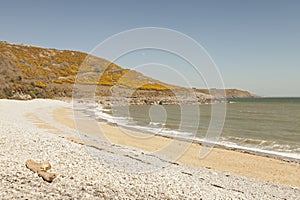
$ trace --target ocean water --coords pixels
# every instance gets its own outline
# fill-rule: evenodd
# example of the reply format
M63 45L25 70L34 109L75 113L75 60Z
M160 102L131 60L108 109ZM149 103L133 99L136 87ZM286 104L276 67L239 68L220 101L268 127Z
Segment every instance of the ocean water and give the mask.
M226 105L226 115L223 128L220 133L220 137L215 142L220 145L247 150L293 158L300 159L300 98L256 98L254 99L229 99ZM118 124L121 126L141 130L150 134L156 134L174 136L200 141L204 140L213 117L212 112L212 105L186 105L182 106L178 105L134 105L127 107L114 107L111 109L103 109L100 105L96 110L96 117Z

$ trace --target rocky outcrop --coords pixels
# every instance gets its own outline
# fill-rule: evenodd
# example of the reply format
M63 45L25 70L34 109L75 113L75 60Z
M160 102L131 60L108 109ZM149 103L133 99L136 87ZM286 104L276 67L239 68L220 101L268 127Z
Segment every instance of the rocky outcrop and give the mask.
M203 104L225 102L229 98L249 98L258 97L246 91L232 89L218 90L218 93L214 90L199 91L198 89L188 89L180 88L180 89L164 91L138 90L132 91L134 90L124 89L121 91L113 91L109 96L101 95L96 97L97 102L107 107L114 105L161 105L184 104ZM232 95L234 92L235 96Z

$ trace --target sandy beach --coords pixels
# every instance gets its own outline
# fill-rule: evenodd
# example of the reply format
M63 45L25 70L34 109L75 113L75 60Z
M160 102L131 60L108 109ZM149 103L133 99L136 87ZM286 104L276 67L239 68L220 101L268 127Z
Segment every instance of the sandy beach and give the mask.
M54 100L45 100L39 99L30 101L0 100L0 108L1 112L0 121L0 157L1 161L0 168L1 180L0 199L25 198L84 199L187 199L297 199L300 195L300 164L287 162L277 159L230 150L216 148L204 159L198 158L201 145L193 143L177 161L171 162L167 159L168 155L154 157L152 153L164 147L171 142L170 138L155 135L150 137L144 133L129 130L125 131L119 127L103 123L97 123L97 127L81 126L87 133L92 135L95 130L100 128L107 141L101 143L84 139L84 133L78 134L78 123L83 124L89 119L84 117L74 121L71 103ZM28 159L34 159L40 161L49 160L58 176L52 183L47 183L26 168L24 163ZM185 145L182 140L174 145ZM146 173L133 173L136 171L143 171ZM132 171L128 172L128 165ZM164 167L156 164L161 163Z

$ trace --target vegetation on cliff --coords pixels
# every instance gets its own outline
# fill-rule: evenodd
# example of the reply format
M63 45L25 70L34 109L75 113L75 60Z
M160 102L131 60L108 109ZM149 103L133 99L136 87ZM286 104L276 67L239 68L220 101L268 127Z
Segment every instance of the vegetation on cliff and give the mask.
M85 53L75 51L50 49L37 47L26 45L12 44L5 42L0 42L0 79L1 83L0 90L0 98L14 98L18 95L25 95L29 98L37 98L70 97L72 94L72 87L76 80L79 84L89 84L103 86L112 86L117 84L129 88L139 88L147 90L165 90L166 88L175 87L158 81L131 70L121 68L121 67L104 59L92 56ZM79 70L81 75L76 77Z
M100 96L107 96L111 95L110 87L115 86L123 88L138 90L135 94L147 95L153 96L154 92L159 92L159 97L168 96L172 95L169 90L180 90L185 88L177 86L166 84L135 71L123 68L104 59L93 56L86 53L76 51L51 49L19 44L12 44L5 42L0 42L0 98L28 99L35 98L47 98L68 97L72 97L73 86L75 82L84 85L96 85L97 89L96 93ZM199 94L203 94L204 96L211 95L208 90L194 90ZM242 93L247 96L252 96L250 94Z

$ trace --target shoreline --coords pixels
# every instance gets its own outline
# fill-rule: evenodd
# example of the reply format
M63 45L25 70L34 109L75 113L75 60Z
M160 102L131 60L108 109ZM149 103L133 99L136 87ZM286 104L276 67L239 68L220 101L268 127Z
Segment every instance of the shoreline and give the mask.
M217 148L232 150L255 155L268 157L278 159L289 162L295 163L300 165L300 154L294 153L290 150L284 151L278 151L269 149L259 148L248 146L243 146L236 143L231 143L231 141L223 142L222 141L212 142L206 141L196 136L181 136L179 131L177 134L170 133L166 132L155 133L155 135L165 137L171 139L175 138L178 140L190 142L197 143L203 146L213 146ZM118 124L114 121L114 117L108 116L110 114L103 113L100 108L99 112L102 114L97 115L97 121L105 123L114 126L122 127L122 128L131 130L139 132L150 133L148 134L153 135L153 130L139 126L136 127L125 124ZM91 117L95 117L93 112L85 110L83 110L84 113L90 115ZM262 142L266 142L263 139ZM243 99L242 97L238 99ZM104 106L104 110L106 110L105 108ZM252 99L254 98L249 98Z
M188 166L197 167L206 167L225 172L228 172L264 181L272 181L280 183L300 186L300 171L299 162L294 160L284 158L277 156L273 157L268 155L258 154L250 152L241 151L235 148L226 148L217 145L212 152L214 155L209 159L200 160L198 155L202 147L200 143L192 143L193 149L177 160L180 162ZM105 139L108 139L110 143L121 145L144 150L150 152L155 152L168 144L172 138L165 136L155 135L153 139L148 141L135 140L120 131L120 127L108 124L97 123L99 127L95 128L85 127L84 131L88 131L91 136L100 128L104 132L114 134L105 134ZM63 102L67 105L57 107L51 111L51 121L37 122L41 128L46 128L50 125L53 133L67 135L72 128L73 132L69 136L73 138L72 140L79 143L84 144L85 141L76 134L77 127L74 121L73 110L71 109L72 105L68 100ZM149 135L136 130L131 133L133 134L145 138L149 137ZM275 163L277 170L271 170L274 175L270 175L268 167ZM290 166L291 173L286 173L281 165L286 165ZM225 163L225 165L221 166L216 165L220 161ZM85 126L86 126L87 122L83 120L79 122ZM231 162L229 162L223 157L228 157ZM62 130L63 127L67 127L69 130ZM258 167L262 165L259 162L263 163L264 168ZM249 170L249 166L254 168L253 170ZM86 114L81 110L80 112L86 116ZM234 167L234 162L239 164ZM284 178L280 175L287 174ZM253 173L253 171L257 171L260 173ZM53 125L57 129L53 129ZM179 141L184 143L187 141ZM242 162L239 161L241 158Z
M191 143L190 146L180 158L178 158L179 163L189 166L196 167L206 167L225 172L233 173L239 175L248 177L263 181L271 181L279 183L300 186L300 166L298 160L288 159L277 156L273 157L273 156L258 154L250 152L239 151L238 149L226 148L217 145L205 159L199 159L199 153L202 147L200 143ZM167 136L156 135L152 136L136 130L125 129L125 135L122 127L98 123L99 128L101 129L105 137L110 143L140 149L154 153L165 146L170 143L174 139ZM53 111L53 116L55 120L71 128L76 126L73 118L63 119L58 116L65 116L67 111L64 108ZM177 147L184 145L188 141L179 141ZM130 136L134 136L138 138L147 138L145 139L137 139ZM173 156L174 152L171 152L169 156ZM222 162L222 165L217 164Z
M115 127L105 124L99 124L109 140L118 143L126 143L126 145L107 143L97 143L97 148L89 147L85 140L80 140L78 131L67 127L74 125L72 105L65 102L49 100L17 101L0 100L0 170L1 178L0 199L26 198L31 199L43 198L50 199L98 199L214 199L296 199L300 196L299 177L299 166L273 159L241 153L233 151L215 148L207 158L200 160L198 156L200 145L192 144L182 157L175 163L171 163L164 157L155 156L150 152L169 143L169 139L156 136L149 138L144 138L142 142L136 142L137 138L122 133L119 127ZM51 172L57 173L57 178L51 183L45 182L25 167L25 162L28 158L41 162L47 160L52 164ZM246 173L255 174L260 178L248 177ZM142 133L131 132L140 136L150 136ZM86 123L87 118L83 117L79 121ZM162 163L164 167L157 166L156 163ZM278 179L279 174L283 179ZM178 145L184 143L179 141Z
M278 152L270 150L266 150L255 148L239 146L237 145L235 146L223 144L216 142L215 143L211 142L201 141L201 138L196 137L196 136L188 138L189 137L185 137L179 136L175 137L171 135L163 134L156 133L155 136L159 136L164 138L173 139L179 140L185 142L190 142L201 145L202 146L209 146L207 147L213 146L213 148L216 148L229 150L236 151L241 153L245 153L253 155L261 156L281 160L286 162L293 163L300 165L300 156L299 154L299 158L287 155L283 155L285 154L289 154L285 152ZM138 128L133 127L115 123L108 120L104 118L99 118L96 120L100 123L104 122L103 123L111 126L115 126L123 128L131 131L147 133L153 136L153 132L146 130L141 130ZM90 115L90 111L84 110L80 111L88 115L92 118L93 117L95 116Z
M250 148L239 146L234 147L230 146L227 146L223 144L215 143L211 143L198 140L201 139L196 137L192 138L176 137L176 138L170 135L156 134L154 135L157 136L169 139L174 139L185 142L189 142L203 146L208 146L208 147L213 145L213 148L223 149L253 155L266 157L275 159L287 162L296 164L300 166L300 159L293 157L286 156L278 154L281 152L270 151L257 149L253 150ZM152 135L154 134L150 132L145 130L140 130L137 128L124 126L122 125L110 122L104 119L97 119L100 123L102 122L106 124L107 125L114 127L121 127L125 129L133 131L146 133Z

